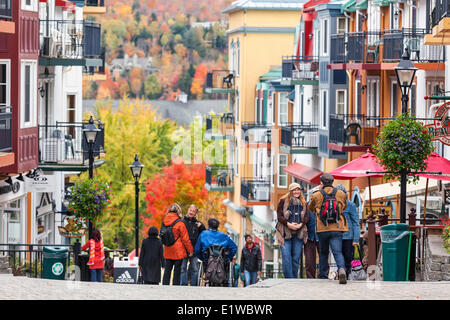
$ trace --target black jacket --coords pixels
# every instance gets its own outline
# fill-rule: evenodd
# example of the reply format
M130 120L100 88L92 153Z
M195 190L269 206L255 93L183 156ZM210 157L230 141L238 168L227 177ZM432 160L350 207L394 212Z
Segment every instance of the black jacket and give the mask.
M262 258L261 251L259 246L255 244L250 253L249 249L245 245L243 249L242 249L240 265L242 273L245 270L252 272L261 271L262 269Z
M161 267L165 267L165 261L163 255L163 246L160 239L155 236L143 239L142 246L140 251L139 260L139 265L141 268L143 280L147 282L159 283L161 280Z
M193 247L195 247L195 245L200 234L200 233L206 229L203 223L202 223L195 218L192 218L192 219L187 216L185 216L183 220L186 226L189 236L189 238L191 242ZM196 222L200 222L202 226L198 227L197 228Z

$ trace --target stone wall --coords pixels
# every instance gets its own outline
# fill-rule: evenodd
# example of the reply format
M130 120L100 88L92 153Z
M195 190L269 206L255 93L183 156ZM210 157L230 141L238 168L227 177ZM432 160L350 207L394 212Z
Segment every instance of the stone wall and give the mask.
M9 265L9 257L7 256L1 256L0 254L0 274L11 274L12 272L12 271Z
M429 235L425 242L425 267L422 274L423 281L450 281L450 256L442 246L443 242L442 238L437 235Z

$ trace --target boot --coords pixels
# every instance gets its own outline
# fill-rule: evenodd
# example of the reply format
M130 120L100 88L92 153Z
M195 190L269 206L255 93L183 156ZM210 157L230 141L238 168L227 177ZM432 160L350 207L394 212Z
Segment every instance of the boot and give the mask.
M347 283L347 279L345 270L341 268L339 271L338 276L339 274L339 284L345 284Z

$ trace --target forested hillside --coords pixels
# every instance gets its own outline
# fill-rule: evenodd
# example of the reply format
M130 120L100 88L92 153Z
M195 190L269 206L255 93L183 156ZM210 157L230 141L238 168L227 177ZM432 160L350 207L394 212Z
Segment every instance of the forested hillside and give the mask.
M181 91L187 93L190 99L203 99L208 97L202 92L207 70L212 69L227 69L226 17L220 12L232 2L232 0L104 0L108 12L95 18L102 23L103 44L106 49L107 81L87 81L84 85L84 98L99 99L111 98L116 99L126 96L154 99L174 100Z

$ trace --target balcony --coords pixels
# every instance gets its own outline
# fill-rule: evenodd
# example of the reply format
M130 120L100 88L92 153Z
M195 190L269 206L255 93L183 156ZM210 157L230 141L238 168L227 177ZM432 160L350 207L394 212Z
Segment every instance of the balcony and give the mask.
M220 132L225 136L234 136L234 129L235 121L234 114L232 113L224 113L220 116L219 123L219 132Z
M256 147L269 147L271 143L271 125L265 123L251 122L243 122L241 127L242 131L242 138L246 144Z
M229 70L214 70L211 72L207 73L205 92L208 93L233 93L235 89L234 80L234 73Z
M205 188L210 191L234 191L233 178L233 169L227 166L213 165L206 167L206 179Z
M15 33L15 24L12 20L12 0L0 0L0 33L6 33L11 34Z
M290 154L317 154L318 142L318 126L305 123L289 123L281 126L281 142L280 151Z
M427 0L426 3L427 9L431 10L430 15L426 17L427 33L431 34L427 36L427 44L444 45L449 45L449 36L446 32L450 31L450 0L439 0L433 1ZM432 3L434 3L434 7L431 8Z
M12 149L12 107L10 106L0 106L0 152L10 152Z
M317 85L318 83L319 60L318 57L306 56L295 57L294 55L289 57L283 57L282 64L282 76L281 85Z
M244 205L270 205L270 181L265 179L249 179L243 178L241 181L241 199Z
M373 63L379 63L381 60L381 52L380 48L382 44L382 32L378 31L369 31L365 32L356 32L341 34L335 34L331 36L331 47L333 48L330 59L331 64L338 64L351 62L360 64Z
M105 71L105 48L102 48L102 53L100 57L102 61L102 65L100 66L83 67L83 80L96 81L103 81L107 80L107 77Z
M95 67L100 67L104 64L101 58L102 53L101 42L101 24L96 22L85 20L40 20L40 53L39 64L42 66L72 66Z
M44 171L84 171L88 170L89 161L88 156L89 147L83 135L83 130L87 122L80 123L74 123L58 122L54 125L39 125L39 167ZM104 124L97 122L97 127L101 130L98 134L96 141L93 148L94 152L94 158L99 158L104 151ZM94 161L94 167L98 167L105 162L98 159Z
M329 137L328 148L332 150L343 152L364 152L374 144L375 144L378 133L378 121L374 120L367 120L366 115L344 114L333 114L330 116Z
M231 130L227 129L228 130L224 130L222 121L223 117L224 116L220 116L218 117L209 115L207 116L206 117L206 124L205 139L210 140L220 140L229 139L233 138L233 130L231 127Z
M85 0L84 3L83 13L85 14L92 15L101 14L105 14L106 12L106 8L104 2L104 0Z

